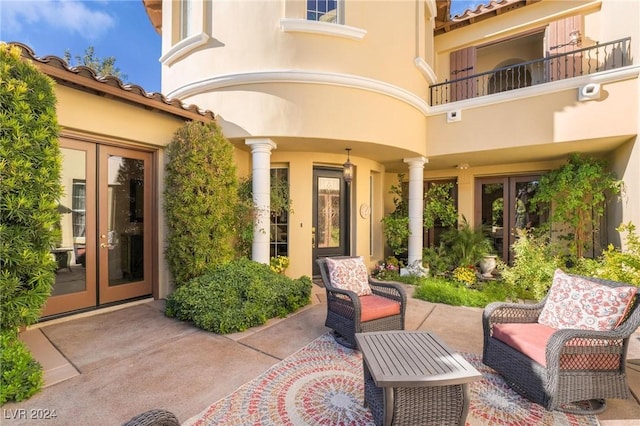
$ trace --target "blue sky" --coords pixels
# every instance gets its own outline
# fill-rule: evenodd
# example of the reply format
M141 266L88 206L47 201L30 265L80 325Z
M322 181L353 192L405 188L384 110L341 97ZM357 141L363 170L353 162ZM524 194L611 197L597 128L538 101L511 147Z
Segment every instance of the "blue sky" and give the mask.
M152 27L141 0L93 0L89 1L53 0L0 0L0 40L7 42L16 41L30 46L38 57L52 55L62 57L68 48L73 58L83 55L87 47L91 46L95 48L95 56L102 58L112 56L116 58L116 65L127 77L126 82L137 84L149 92L160 92L160 66L158 59L161 55L161 37Z
M101 58L112 56L116 58L116 65L127 77L126 82L137 84L149 92L160 92L160 66L158 59L161 55L161 37L154 30L147 16L141 0L91 0L87 1L69 0L0 0L0 41L17 41L30 46L38 57L51 55L63 57L66 49L70 51L73 58L83 55L87 47L91 46L95 48L95 56ZM484 1L452 0L451 15L461 14L467 8L473 9Z

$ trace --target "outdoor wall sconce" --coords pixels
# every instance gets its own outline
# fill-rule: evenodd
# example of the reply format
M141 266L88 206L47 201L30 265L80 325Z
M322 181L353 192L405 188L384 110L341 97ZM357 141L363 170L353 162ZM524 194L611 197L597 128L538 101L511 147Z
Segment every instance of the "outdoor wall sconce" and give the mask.
M576 46L580 44L582 40L581 39L581 34L580 30L572 30L569 34L569 41L566 43L551 47L550 46L550 50L554 50L563 47L570 45L572 45Z
M344 181L348 184L352 182L353 178L353 165L350 161L350 155L351 147L346 149L348 157L347 160L343 165L343 177Z

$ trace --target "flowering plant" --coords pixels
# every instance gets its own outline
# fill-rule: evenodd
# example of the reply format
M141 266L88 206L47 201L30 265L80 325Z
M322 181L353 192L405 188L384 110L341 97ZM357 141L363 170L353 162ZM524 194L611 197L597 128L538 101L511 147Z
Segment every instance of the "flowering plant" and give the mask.
M392 280L399 276L400 268L400 263L395 257L391 256L385 261L383 261L376 265L372 273L372 276L380 280Z
M468 266L460 266L454 269L453 274L453 279L464 284L469 285L475 284L477 282L477 278L475 269L472 264Z
M289 265L290 259L286 256L278 255L278 256L270 258L270 269L274 272L279 274L283 274Z

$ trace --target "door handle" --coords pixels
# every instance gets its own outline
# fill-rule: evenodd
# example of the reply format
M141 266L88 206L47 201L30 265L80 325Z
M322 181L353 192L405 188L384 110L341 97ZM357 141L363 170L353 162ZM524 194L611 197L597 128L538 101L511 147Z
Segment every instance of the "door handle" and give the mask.
M316 247L316 228L314 227L312 227L312 248L315 249Z
M107 244L103 243L101 243L100 246L100 248L107 248L108 246Z

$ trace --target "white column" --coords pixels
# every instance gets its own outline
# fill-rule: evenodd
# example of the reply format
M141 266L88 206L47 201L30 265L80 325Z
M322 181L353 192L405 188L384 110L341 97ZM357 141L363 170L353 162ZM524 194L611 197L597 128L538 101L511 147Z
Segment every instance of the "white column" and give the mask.
M252 260L265 264L270 264L270 158L272 149L276 149L276 144L269 139L249 139L244 142L251 147L252 157L252 178L253 200L256 211L254 222L252 252Z
M409 165L409 194L408 198L409 222L408 257L408 266L414 264L417 260L421 266L423 243L423 211L424 207L423 192L423 176L424 164L428 163L427 159L423 157L408 158L403 161Z

